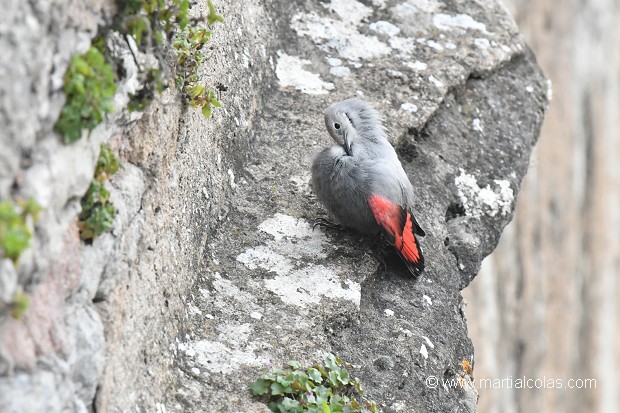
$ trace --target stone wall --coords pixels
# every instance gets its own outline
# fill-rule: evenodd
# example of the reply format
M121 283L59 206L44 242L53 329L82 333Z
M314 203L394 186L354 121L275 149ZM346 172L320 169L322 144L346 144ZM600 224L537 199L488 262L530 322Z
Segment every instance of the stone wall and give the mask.
M370 397L384 404L385 411L475 411L477 393L471 385L451 392L425 387L426 377L471 380L461 369L462 360L474 361L459 293L477 273L481 261L493 248L509 219L547 103L548 86L510 16L496 1L438 2L334 0L330 3L240 1L215 5L226 21L216 27L201 75L208 84L223 83L222 106L207 120L196 110L183 108L181 95L171 86L142 113L130 113L123 109L135 84L128 66L115 98L115 112L87 138L66 146L52 130L63 102L62 77L72 54L85 51L97 28L116 12L112 3L26 2L9 6L0 27L2 81L0 179L0 199L33 196L44 208L31 247L16 266L3 259L0 273L1 297L6 303L22 287L31 300L23 321L0 313L0 411L267 411L266 406L251 398L246 387L266 369L292 358L308 364L333 351L355 365ZM322 124L322 110L330 103L353 95L368 100L384 115L390 136L413 183L417 197L416 214L429 235L423 240L428 266L421 278L413 279L391 258L382 267L370 252L370 244L350 233L311 231L309 221L323 213L307 185L312 156L328 143ZM88 245L80 241L76 221L101 142L111 143L125 164L110 182L111 197L119 211L113 230ZM198 3L192 13L205 16L206 3Z

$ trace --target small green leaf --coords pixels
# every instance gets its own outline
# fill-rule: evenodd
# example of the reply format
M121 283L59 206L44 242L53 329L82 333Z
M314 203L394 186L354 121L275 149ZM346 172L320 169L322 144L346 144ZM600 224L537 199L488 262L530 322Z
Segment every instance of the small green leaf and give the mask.
M335 387L339 386L339 376L338 372L334 371L330 371L328 375L329 382L331 385Z
M273 382L270 386L271 390L271 394L275 396L277 395L281 395L285 393L285 387L281 384L277 382Z
M288 397L284 397L281 403L283 407L289 411L293 411L300 407L300 403L297 401Z
M252 394L257 395L263 395L268 393L269 391L270 381L263 379L258 379L250 387Z
M322 381L322 377L320 372L315 368L308 368L306 371L307 374L310 378L312 380L316 383L321 383Z
M223 17L217 14L214 6L211 0L209 0L207 4L208 4L209 13L207 17L208 22L211 26L217 22L222 22L224 21Z
M288 361L288 363L286 363L294 369L297 370L301 368L301 364L296 361Z
M204 117L208 118L211 116L212 112L212 110L211 105L207 104L205 104L202 108L202 113L204 116Z

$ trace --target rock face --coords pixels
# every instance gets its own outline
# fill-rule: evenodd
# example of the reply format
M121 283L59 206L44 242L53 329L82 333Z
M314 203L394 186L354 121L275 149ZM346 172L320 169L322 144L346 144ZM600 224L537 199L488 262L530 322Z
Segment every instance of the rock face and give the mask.
M71 54L84 49L62 38L92 38L93 27L74 27L64 20L50 26L47 14L26 2L1 28L16 39L25 24L38 24L33 41L16 49L8 40L2 47L16 50L14 60L2 59L3 93L2 121L11 127L3 131L0 164L0 196L34 196L45 208L31 251L24 255L18 269L3 261L0 284L25 289L32 303L22 322L0 315L0 411L268 411L266 406L251 398L246 387L263 372L290 359L312 364L331 351L355 365L370 398L384 404L384 411L476 411L477 393L461 361L474 362L460 292L476 275L482 259L492 251L504 226L508 223L547 104L548 85L506 11L493 1L438 2L333 0L328 2L240 1L216 5L226 22L216 27L203 77L212 84L219 80L229 88L222 96L223 107L207 120L194 110L184 111L178 94L170 88L140 116L128 115L121 107L87 138L65 147L51 131L61 105L60 84L53 83L48 73L20 72L17 67L53 67L62 75ZM310 220L323 214L308 185L312 156L329 143L321 113L332 102L354 96L370 101L385 117L385 125L416 191L416 214L428 234L422 241L428 263L425 273L415 280L393 256L380 266L368 241L346 232L311 230ZM78 239L76 220L81 195L86 191L100 142L110 141L125 160L125 167L111 182L112 198L120 212L113 231L84 246ZM39 105L23 104L20 94L7 88L44 81L47 94L35 88ZM36 35L57 45L54 53L40 54ZM17 120L38 119L31 134ZM56 1L54 10L69 10L71 5ZM200 3L192 11L204 16L206 4ZM446 390L442 381L466 384ZM96 16L102 4L86 12Z

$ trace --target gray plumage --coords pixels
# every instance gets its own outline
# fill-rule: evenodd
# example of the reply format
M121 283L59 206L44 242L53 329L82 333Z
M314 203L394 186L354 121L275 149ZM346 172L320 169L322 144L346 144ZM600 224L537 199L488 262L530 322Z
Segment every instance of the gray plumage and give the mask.
M413 199L413 192L411 184L392 146L388 141L378 113L368 104L356 99L349 99L331 105L325 112L325 120L326 128L336 144L321 151L315 158L312 168L312 184L317 197L340 224L367 235L375 235L381 232L389 243L393 245L411 272L417 276L424 268L424 259L421 248L415 235L425 235L412 213Z
M377 234L379 227L368 204L369 195L377 194L408 210L413 204L413 192L411 184L400 162L394 149L387 139L378 113L368 103L355 99L349 99L330 105L325 113L325 126L336 144L321 151L315 158L312 168L312 185L317 196L331 214L344 226L352 228L364 234Z

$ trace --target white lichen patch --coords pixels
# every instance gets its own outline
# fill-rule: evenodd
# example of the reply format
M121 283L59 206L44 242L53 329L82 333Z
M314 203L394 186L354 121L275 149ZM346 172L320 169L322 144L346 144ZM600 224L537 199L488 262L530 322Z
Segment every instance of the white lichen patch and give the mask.
M262 268L269 271L272 271L278 274L285 274L291 271L294 267L292 261L288 258L274 251L269 247L265 245L261 245L254 248L249 249L238 255L236 259L250 269Z
M422 343L420 350L420 354L426 359L428 359L428 351L425 345L423 344Z
M428 337L424 336L421 337L424 339L431 349L434 349L435 347L434 345Z
M227 172L229 176L229 182L232 189L234 189L238 186L237 185L235 182L235 178L234 173L232 169L228 169Z
M233 283L229 280L220 278L216 278L213 282L213 286L216 292L214 296L219 298L222 301L216 301L216 303L220 303L220 302L224 305L229 305L229 301L224 298L229 298L233 299L238 302L243 303L246 305L251 305L255 300L254 296L247 292L242 291Z
M333 76L340 77L344 78L350 76L351 72L349 68L344 66L335 66L337 67L332 67L330 68L330 72Z
M418 10L427 13L433 13L445 7L445 6L441 1L433 0L408 0L408 3L412 4Z
M429 77L429 81L434 84L437 88L441 88L440 89L444 87L444 83L432 75L430 76Z
M429 39L427 42L427 45L431 48L438 51L443 51L443 46L439 43L433 40Z
M359 307L361 298L361 286L357 283L351 280L345 280L343 286L340 278L337 273L335 268L321 265L313 265L311 264L285 275L279 275L272 279L265 280L265 287L279 296L284 303L300 306L305 306L313 304L319 304L323 297L353 301L357 307Z
M413 113L417 112L418 110L418 106L412 103L406 102L402 104L401 104L400 108L403 110Z
M401 30L393 24L389 22L381 20L370 24L369 26L370 30L386 35L391 37L399 34Z
M187 357L191 359L210 373L214 373L229 374L233 373L242 366L265 366L269 361L262 357L257 356L254 352L254 344L250 343L241 348L230 347L220 342L205 340L199 340L179 343L178 348Z
M385 7L385 0L371 0L373 5L377 6L380 9L384 9Z
M472 125L473 129L481 133L485 132L484 131L484 129L479 118L474 118L472 121Z
M285 303L301 306L319 304L322 298L352 300L358 308L361 297L361 288L359 284L340 275L336 267L312 264L311 260L325 258L324 244L328 241L322 231L313 231L307 221L279 213L263 222L258 226L259 230L273 237L266 240L264 244L253 248L249 248L237 256L237 261L243 263L248 269L253 270L260 268L275 273L275 278L263 280L265 288L277 294Z
M291 87L304 93L317 95L320 94L326 94L335 88L333 83L323 81L318 74L307 71L303 67L311 63L309 60L304 59L294 56L290 56L278 50L279 59L277 63L276 74L282 89L291 88Z
M433 16L433 24L439 29L449 31L455 28L466 29L464 30L470 29L479 31L485 34L493 34L488 32L485 24L474 20L471 16L464 14L460 14L452 16L447 14L440 13Z
M461 174L455 178L455 184L457 188L459 198L465 209L466 215L478 218L484 215L495 216L499 213L503 216L510 212L514 201L514 193L508 181L504 180L494 180L495 186L493 190L489 184L484 188L480 188L475 177L467 173L461 168Z
M328 64L333 67L342 66L343 61L341 59L337 58L329 57L327 60Z
M253 329L249 323L245 323L239 324L231 323L229 324L223 324L218 327L219 334L218 338L220 342L226 342L232 346L240 348L245 346L248 343L249 339L253 332Z
M190 303L188 303L186 309L187 314L191 316L194 315L202 315L202 311L197 307Z
M349 22L353 24L359 24L364 19L368 17L372 14L373 10L356 0L332 0L329 4L325 4L324 7L336 13L342 21Z
M423 295L423 299L430 305L432 305L432 299L427 295Z
M474 45L478 48L484 50L484 49L488 49L491 45L488 39L484 38L478 38L474 39Z
M399 36L393 36L395 37L390 37L388 41L391 48L400 52L401 55L409 56L414 52L416 48L414 39L401 37Z
M362 20L372 14L372 9L355 0L334 0L324 7L333 12L338 16L328 16L320 15L315 12L297 14L292 17L291 26L299 36L308 36L322 50L331 54L336 53L342 58L354 61L362 59L371 59L387 55L392 50L389 46L381 41L375 36L363 35L359 30Z
M408 61L403 63L411 69L415 71L423 71L427 69L428 67L427 63L416 61L414 62Z
M393 310L389 309L385 309L384 312L386 316L391 317L395 315L393 314L395 314Z
M284 238L304 238L316 236L316 232L312 228L307 221L299 219L280 213L276 213L273 218L270 218L261 223L258 227L259 230L273 236L276 241L280 241Z

